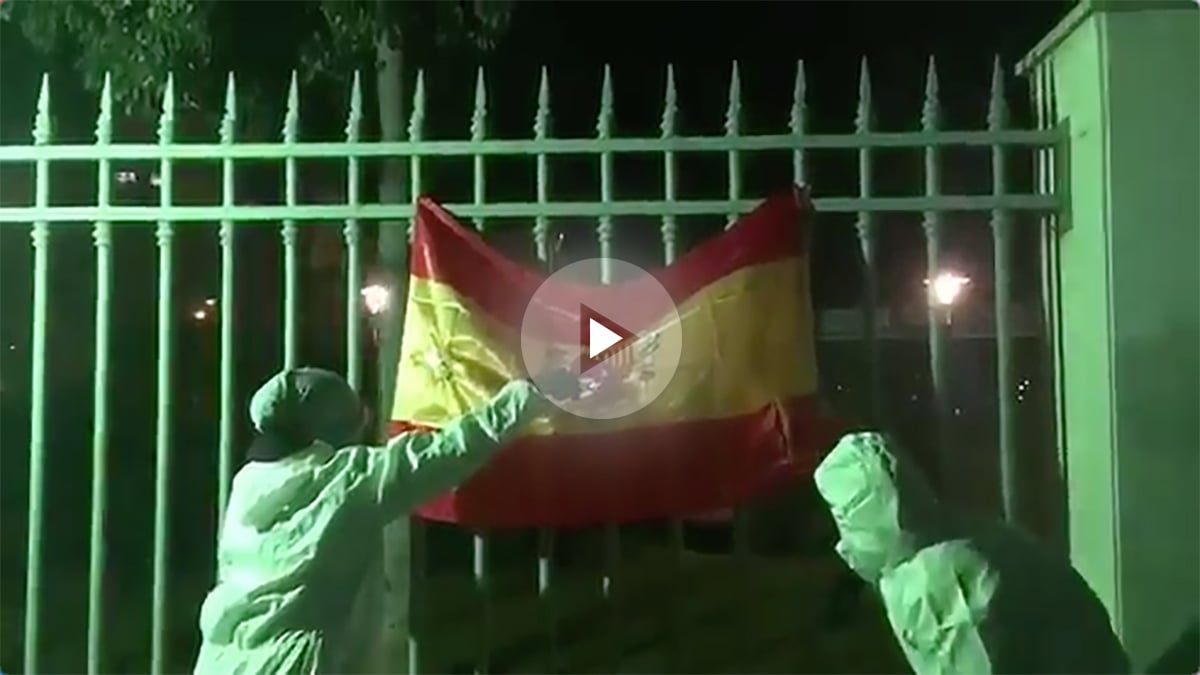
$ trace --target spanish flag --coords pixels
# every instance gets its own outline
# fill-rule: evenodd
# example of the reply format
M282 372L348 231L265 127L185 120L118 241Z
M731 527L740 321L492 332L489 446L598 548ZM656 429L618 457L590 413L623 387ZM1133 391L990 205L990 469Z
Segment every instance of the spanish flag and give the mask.
M694 250L674 264L651 273L675 301L682 328L682 358L664 391L642 410L617 419L593 420L562 414L533 427L466 484L424 506L419 513L426 518L472 526L578 526L697 514L728 508L795 478L808 476L842 429L819 410L807 247L812 208L806 190L797 188L769 199L721 235ZM437 428L490 399L508 379L523 377L520 332L527 303L546 277L501 256L435 202L425 197L418 202L392 431ZM589 290L635 301L638 288L617 284ZM577 342L563 347L579 351Z

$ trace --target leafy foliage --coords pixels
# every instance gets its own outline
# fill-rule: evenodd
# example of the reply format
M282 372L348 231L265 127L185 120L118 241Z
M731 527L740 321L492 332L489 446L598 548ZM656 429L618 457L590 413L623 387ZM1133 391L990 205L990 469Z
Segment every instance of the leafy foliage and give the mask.
M52 0L10 0L4 4L2 18L18 22L25 36L41 51L69 59L90 90L98 90L107 72L111 74L115 101L131 113L156 110L169 73L174 73L180 105L212 111L220 110L226 73L235 71L243 99L273 96L294 68L304 80L345 78L356 69L372 69L380 39L403 51L408 65L422 65L445 49L488 48L507 27L513 0L444 0L433 2L402 0Z

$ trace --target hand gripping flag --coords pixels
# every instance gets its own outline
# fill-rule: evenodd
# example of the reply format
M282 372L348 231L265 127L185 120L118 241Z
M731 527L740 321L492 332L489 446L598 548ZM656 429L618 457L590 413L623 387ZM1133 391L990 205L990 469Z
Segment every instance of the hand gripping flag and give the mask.
M797 188L769 199L727 231L653 274L675 301L683 325L683 355L667 389L637 414L611 420L584 420L564 414L535 425L466 484L424 506L419 513L427 518L473 526L571 526L687 515L728 508L798 477L808 477L842 429L819 411L807 247L812 208L806 190ZM435 202L423 197L417 206L403 338L391 432L438 427L488 400L508 380L524 376L519 335L526 305L545 277L501 256ZM653 368L633 354L612 360L611 369ZM617 284L598 292L630 293Z

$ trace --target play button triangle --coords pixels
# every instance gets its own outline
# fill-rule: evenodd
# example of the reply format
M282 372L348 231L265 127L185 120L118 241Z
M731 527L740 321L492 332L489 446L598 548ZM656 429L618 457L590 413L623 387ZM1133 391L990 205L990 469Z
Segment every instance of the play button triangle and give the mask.
M586 305L580 304L580 338L587 354L581 360L581 371L586 372L604 360L620 351L637 337L633 332L628 330Z
M611 330L595 319L589 319L588 357L593 358L605 350L620 342L623 338L615 331Z

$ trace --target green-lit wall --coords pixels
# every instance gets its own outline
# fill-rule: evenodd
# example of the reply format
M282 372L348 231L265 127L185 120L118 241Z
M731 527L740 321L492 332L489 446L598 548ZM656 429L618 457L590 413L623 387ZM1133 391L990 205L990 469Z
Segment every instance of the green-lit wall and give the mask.
M1200 11L1183 3L1173 8L1148 1L1093 9L1078 16L1049 51L1059 118L1068 124L1069 138L1064 177L1070 204L1067 230L1060 236L1062 373L1072 559L1106 603L1137 667L1154 659L1200 611L1200 193Z

